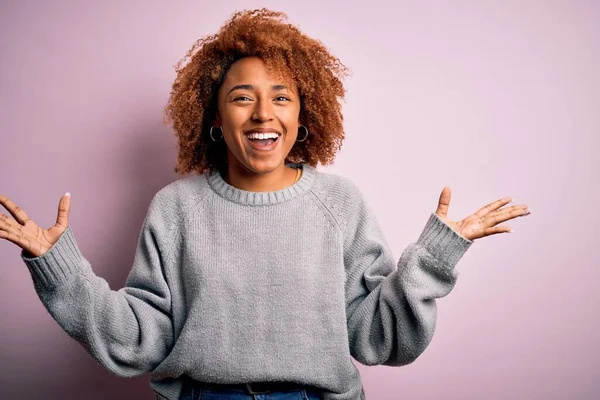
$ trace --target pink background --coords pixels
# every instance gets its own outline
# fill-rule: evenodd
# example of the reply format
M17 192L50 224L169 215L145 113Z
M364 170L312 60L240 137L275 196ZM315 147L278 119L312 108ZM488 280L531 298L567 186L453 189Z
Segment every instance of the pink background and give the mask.
M335 165L319 169L349 177L359 185L375 211L396 257L418 236L446 184L454 190L449 215L458 221L496 198L508 196L531 207L532 215L507 224L517 232L478 239L459 263L460 278L452 293L438 302L439 320L432 344L416 362L403 368L359 366L368 399L597 399L600 348L598 344L600 260L598 253L600 145L600 2L564 1L343 2L322 1L154 1L100 2L4 0L0 8L0 192L10 197L44 227L54 225L59 197L68 190L73 194L70 222L82 250L96 271L115 289L121 288L132 264L137 237L151 196L174 179L175 137L161 119L177 62L197 38L216 31L234 11L265 6L289 13L290 21L312 36L321 40L353 71L344 108L347 139ZM0 397L8 399L43 398L152 398L147 376L129 379L112 377L54 322L37 297L17 245L0 240Z

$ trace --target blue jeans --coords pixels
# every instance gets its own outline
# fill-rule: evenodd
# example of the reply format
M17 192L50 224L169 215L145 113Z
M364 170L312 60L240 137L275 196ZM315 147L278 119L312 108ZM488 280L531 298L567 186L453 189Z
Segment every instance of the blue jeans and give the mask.
M321 393L315 390L303 388L285 392L272 392L252 395L240 389L210 389L196 386L184 391L179 399L182 400L266 400L319 400L322 398Z

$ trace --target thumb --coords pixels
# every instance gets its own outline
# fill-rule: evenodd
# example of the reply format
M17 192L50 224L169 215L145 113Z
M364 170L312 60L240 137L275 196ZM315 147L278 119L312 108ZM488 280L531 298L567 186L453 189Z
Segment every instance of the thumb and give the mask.
M61 199L59 203L57 219L57 225L66 229L68 226L68 219L70 211L71 194L68 191Z
M440 196L436 213L439 216L447 217L447 216L449 205L451 198L451 191L449 187L445 187L442 191Z

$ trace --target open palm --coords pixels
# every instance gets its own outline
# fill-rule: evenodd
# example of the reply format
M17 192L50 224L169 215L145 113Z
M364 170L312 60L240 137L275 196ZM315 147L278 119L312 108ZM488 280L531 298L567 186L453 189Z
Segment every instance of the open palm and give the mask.
M8 240L16 244L31 255L36 256L41 256L53 246L68 226L68 220L70 209L70 194L68 193L61 197L59 204L56 224L48 229L42 229L39 225L29 218L25 211L18 206L7 197L0 194L0 204L12 215L13 219L4 214L0 213L0 238Z
M473 214L459 221L454 221L448 218L447 214L451 198L451 191L449 187L445 187L440 196L436 213L441 220L462 236L470 240L474 240L482 237L489 236L494 234L510 232L511 228L507 226L496 226L499 224L514 218L531 214L526 205L516 205L504 208L500 208L512 201L512 199L508 197L497 200L486 205Z

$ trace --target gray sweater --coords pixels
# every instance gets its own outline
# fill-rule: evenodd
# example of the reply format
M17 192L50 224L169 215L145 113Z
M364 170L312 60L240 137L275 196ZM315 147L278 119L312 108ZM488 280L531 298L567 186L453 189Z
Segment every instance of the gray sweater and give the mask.
M160 189L152 199L140 233L133 266L123 289L112 291L104 279L96 275L80 251L70 226L54 246L40 257L29 258L24 250L20 255L30 270L37 294L53 318L102 365L116 375L127 377L150 372L150 383L158 398L178 399L184 374L204 382L231 383L277 380L304 383L323 388L326 400L365 399L359 373L351 358L365 365L401 366L413 362L431 342L436 322L436 299L449 294L458 276L455 265L473 242L455 232L432 212L418 240L408 246L396 263L374 215L357 186L345 177L319 171L305 163L287 165L304 169L300 180L287 188L271 192L249 192L231 186L216 172L182 178Z

